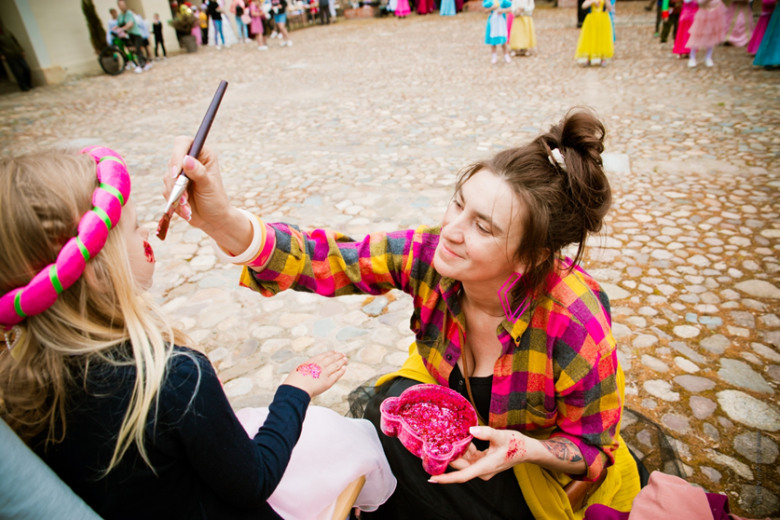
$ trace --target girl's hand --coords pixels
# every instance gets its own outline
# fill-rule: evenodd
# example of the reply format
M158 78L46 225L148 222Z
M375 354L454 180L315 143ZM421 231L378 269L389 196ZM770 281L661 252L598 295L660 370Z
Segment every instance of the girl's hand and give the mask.
M528 455L529 449L535 449L536 440L514 431L498 430L485 426L472 427L470 433L476 438L490 442L489 449L480 452L472 443L464 456L452 462L451 466L460 471L434 476L428 482L443 484L462 483L477 477L487 481L499 473L529 459Z
M170 194L177 174L183 168L185 173L190 180L188 190L182 198L176 212L193 226L201 229L215 240L224 249L234 255L242 254L251 244L253 234L251 224L246 216L232 207L222 182L216 153L204 146L198 158L193 158L186 156L193 141L190 137L180 136L175 139L172 155L169 161L168 171L164 178L164 196L166 201Z
M345 354L334 351L331 351L318 355L306 361L288 375L283 384L290 385L301 389L305 391L313 398L331 388L344 374L346 370L347 359Z

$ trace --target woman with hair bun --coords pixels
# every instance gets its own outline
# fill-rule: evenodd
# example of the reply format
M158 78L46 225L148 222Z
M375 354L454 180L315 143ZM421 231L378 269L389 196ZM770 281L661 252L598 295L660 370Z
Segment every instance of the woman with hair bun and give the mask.
M627 512L640 487L637 467L619 433L624 397L624 376L617 360L607 295L580 265L587 236L600 231L613 198L601 161L605 131L603 124L588 110L575 110L530 143L500 152L463 170L441 225L369 235L359 241L330 230L305 231L288 224L265 224L264 242L249 252L254 220L231 206L224 191L215 154L206 150L198 160L184 157L192 140L177 137L170 166L175 170L182 165L194 185L190 201L178 210L214 239L223 257L260 258L246 262L241 283L268 296L290 288L329 297L352 294L381 294L397 288L411 295L415 304L410 326L417 338L402 369L381 378L364 414L379 429L379 406L383 400L420 383L443 385L457 391L473 404L482 425L473 429L474 442L464 456L451 464L455 471L431 477L396 438L378 435L399 485L389 502L364 518L531 519L582 518L585 506L598 503ZM574 259L566 258L561 251L575 245ZM165 178L166 192L170 192L174 178Z

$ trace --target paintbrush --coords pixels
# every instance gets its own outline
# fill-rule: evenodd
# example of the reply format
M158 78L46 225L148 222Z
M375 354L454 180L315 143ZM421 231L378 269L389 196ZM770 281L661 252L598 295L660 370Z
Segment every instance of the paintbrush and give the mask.
M201 151L211 127L227 87L228 83L223 80L220 83L189 150L188 155L194 158L198 157ZM189 179L184 173L182 169L179 173L167 202L163 215L159 222L156 234L160 240L165 240L172 216L179 204L180 199L187 189L189 183Z

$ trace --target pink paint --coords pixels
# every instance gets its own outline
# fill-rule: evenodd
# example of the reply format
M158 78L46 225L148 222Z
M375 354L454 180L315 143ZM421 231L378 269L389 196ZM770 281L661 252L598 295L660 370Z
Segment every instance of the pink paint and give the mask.
M516 457L516 456L521 457L525 455L526 451L524 446L516 438L512 438L509 443L509 447L504 460L508 461Z
M143 242L145 254L147 262L151 263L155 263L155 258L153 250L150 244L146 241Z
M418 385L404 391L399 398L387 398L380 407L382 431L389 436L398 437L402 444L414 455L422 458L424 470L432 475L443 474L449 463L463 455L472 439L468 428L477 425L477 416L471 404L455 391L439 385Z
M308 364L303 364L297 367L296 371L300 373L304 376L309 376L315 379L319 378L321 374L321 368L319 365L312 363L306 363Z

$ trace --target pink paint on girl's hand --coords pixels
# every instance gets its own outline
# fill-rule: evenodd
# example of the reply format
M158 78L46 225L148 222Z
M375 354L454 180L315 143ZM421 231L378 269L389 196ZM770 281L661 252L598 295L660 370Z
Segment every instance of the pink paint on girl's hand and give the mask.
M304 376L310 376L315 379L319 378L321 374L321 368L319 365L312 363L306 363L308 364L303 364L297 367L296 371L301 373Z
M144 246L144 249L147 262L151 263L155 263L155 259L153 251L151 245L146 241L143 242Z
M516 438L512 438L509 443L509 447L504 460L508 461L516 457L522 457L526 451L524 445L520 443Z

